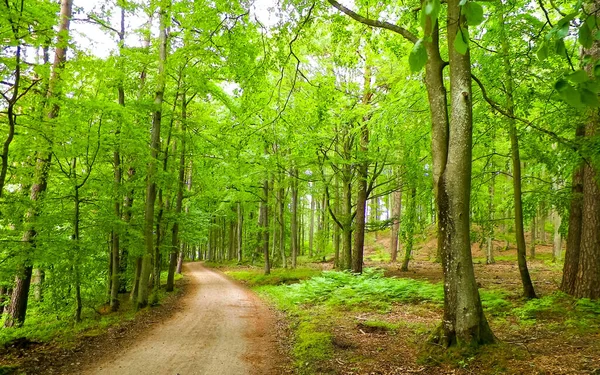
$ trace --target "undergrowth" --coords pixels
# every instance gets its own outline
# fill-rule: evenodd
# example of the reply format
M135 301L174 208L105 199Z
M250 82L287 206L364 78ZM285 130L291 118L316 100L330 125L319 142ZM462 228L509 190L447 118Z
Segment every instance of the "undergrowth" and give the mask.
M310 268L282 269L273 269L269 275L264 275L262 268L260 269L236 270L225 271L225 274L235 279L243 282L250 287L257 287L271 285L292 284L319 275L322 271L318 269Z
M82 321L77 324L74 320L74 314L63 311L51 314L48 306L43 302L31 301L27 313L27 317L23 326L0 330L0 348L5 347L16 340L23 339L38 343L53 342L62 346L68 346L73 345L76 338L81 335L92 336L99 335L115 324L134 319L136 315L128 295L121 295L121 307L118 312L110 313L106 305L92 308L88 305L83 305ZM162 287L158 294L159 304L168 294ZM166 281L167 273L163 272L160 279ZM175 281L184 277L176 274ZM0 319L0 324L4 323L4 319Z

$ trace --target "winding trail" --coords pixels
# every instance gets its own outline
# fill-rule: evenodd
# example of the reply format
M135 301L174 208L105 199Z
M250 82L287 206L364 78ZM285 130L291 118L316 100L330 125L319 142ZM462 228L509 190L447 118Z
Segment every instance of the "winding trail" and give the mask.
M200 263L189 263L184 266L184 274L190 278L188 291L181 301L183 309L171 318L154 326L134 345L113 359L100 364L87 375L152 375L185 375L270 374L274 371L269 368L270 358L277 355L276 340L272 335L272 326L275 320L272 313L252 292L228 279L222 274L203 267Z

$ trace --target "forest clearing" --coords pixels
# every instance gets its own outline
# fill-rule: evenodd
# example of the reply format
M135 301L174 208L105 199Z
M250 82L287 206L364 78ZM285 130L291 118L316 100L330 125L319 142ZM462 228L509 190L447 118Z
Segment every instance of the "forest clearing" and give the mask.
M600 0L478 0L238 0L234 1L134 0L4 0L0 10L0 373L241 373L280 374L600 374L600 30Z

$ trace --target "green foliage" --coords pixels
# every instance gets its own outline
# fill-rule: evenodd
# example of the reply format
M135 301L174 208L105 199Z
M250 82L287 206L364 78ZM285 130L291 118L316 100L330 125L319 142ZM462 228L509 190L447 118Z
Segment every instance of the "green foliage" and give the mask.
M506 315L509 311L512 305L507 299L508 295L505 291L497 290L480 289L479 291L482 302L483 307L486 312L493 315L498 316Z
M231 270L225 272L227 275L235 279L243 282L250 287L257 287L269 285L293 284L312 277L319 275L322 271L312 268L297 268L295 269L273 269L269 275L265 275L263 269L245 270Z
M409 63L410 67L413 72L417 72L421 70L426 65L427 59L427 54L426 49L424 45L424 41L421 39L414 44L413 48L410 53L409 58Z
M294 285L263 288L259 290L279 301L285 301L284 305L310 305L321 304L346 308L367 309L388 309L391 303L404 302L429 301L439 304L443 301L443 291L441 285L412 279L405 279L384 277L381 271L373 269L368 269L361 275L354 275L348 272L328 271L319 276L306 280Z
M466 54L467 51L469 47L469 40L468 31L464 29L460 28L459 29L455 37L453 45L457 52L463 55Z

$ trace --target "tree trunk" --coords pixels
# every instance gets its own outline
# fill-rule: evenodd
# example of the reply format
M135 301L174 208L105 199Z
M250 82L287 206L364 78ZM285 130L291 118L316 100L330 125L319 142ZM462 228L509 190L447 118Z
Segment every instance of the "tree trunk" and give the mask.
M404 260L401 267L401 271L408 272L408 265L410 260L413 247L414 243L414 235L416 223L416 187L413 186L411 189L410 204L408 208L407 217L407 231Z
M532 217L530 231L531 235L530 244L529 255L530 259L535 259L536 238L536 227L537 229L536 222L536 216Z
M282 263L283 268L287 268L287 260L285 250L285 210L285 195L284 188L280 187L278 190L278 198L277 196L278 206L279 242L279 250L281 255ZM280 184L282 180L280 177Z
M578 270L581 245L581 235L583 216L583 185L584 163L582 162L575 170L572 177L571 197L569 215L568 231L561 289L564 292L573 295L575 292L575 287ZM579 140L585 136L585 126L582 125L577 127L575 138Z
M24 249L27 259L36 245L35 240L36 232L33 225L33 221L39 214L36 202L40 199L47 187L48 174L52 157L52 152L40 152L37 157L35 174L31 189L30 199L33 205L28 211L25 220L27 229L23 235L22 241L26 248ZM66 61L66 55L68 43L70 22L72 11L72 0L61 0L60 21L55 52L55 57L49 82L47 95L48 99L56 99L60 96L57 87L60 81L60 74ZM21 326L25 321L27 305L32 273L31 258L21 265L15 279L15 284L7 317L4 323L5 327ZM51 120L57 117L60 109L58 101L54 100L47 117Z
M315 203L314 190L311 194L310 201L311 199L310 206L310 211L309 244L309 257L313 258L314 244L314 235L315 213L315 209L316 211Z
M600 188L598 184L598 174L592 165L588 163L584 166L583 185L583 200L581 240L579 261L576 280L575 284L574 295L579 298L585 298L596 299L600 298ZM592 138L597 134L595 133L598 119L597 115L593 115L593 120L586 131L586 137Z
M45 279L45 271L39 268L33 269L34 298L37 303L38 302L42 302L43 300L43 286Z
M262 223L261 227L262 243L264 258L264 274L269 276L271 266L269 256L269 212L268 208L269 200L269 184L268 179L265 179L263 183L263 200L261 203L261 211Z
M139 285L139 290L136 303L136 309L145 307L148 303L148 299L149 295L148 286L149 279L152 267L151 261L154 248L154 238L153 234L154 226L154 213L156 197L156 181L157 159L160 148L160 132L162 116L162 108L165 86L165 65L167 57L167 41L166 22L168 18L167 11L163 3L160 9L159 44L159 59L158 66L157 85L154 102L154 109L151 134L150 151L150 161L148 165L146 188L146 197L144 225L145 253L143 257Z
M554 211L552 215L553 219L553 261L556 262L562 260L562 238L559 230L561 225L561 218L558 212Z
M511 153L513 172L513 186L515 221L515 231L517 246L517 253L518 265L523 286L523 293L526 298L537 298L534 289L529 273L527 265L523 218L521 176L521 166L519 142L514 115L514 111L513 90L514 80L512 72L512 64L510 60L510 51L508 37L506 34L504 22L504 9L502 9L501 16L502 47L506 90L506 105L507 111L512 117L508 117L509 127L509 132L511 143Z
M458 33L467 32L466 18L460 12L459 0L448 0L448 10L447 31L450 69L451 109L447 164L442 176L439 194L448 198L440 200L449 205L440 207L440 220L445 230L445 236L443 240L444 298L444 315L440 340L443 345L469 346L495 341L484 315L475 279L470 246L470 205L472 146L472 96L470 54L468 50L464 55L456 50L454 43Z
M290 224L291 246L291 256L292 268L296 268L297 262L297 257L299 253L298 232L299 232L298 223L298 190L297 169L292 168L291 179L291 217Z
M359 161L357 169L357 188L356 211L354 231L354 245L352 259L352 271L355 273L362 273L363 267L366 215L368 192L367 192L369 164L368 156L369 134L368 122L369 117L365 116L361 125L359 153ZM372 73L370 64L369 51L367 51L363 83L363 96L362 101L363 105L368 105L372 99L371 83Z
M401 218L402 200L402 192L400 189L392 192L391 214L392 218L391 239L391 247L390 251L391 257L391 262L397 262L397 256L399 248L399 234Z
M242 245L243 243L243 218L242 207L240 202L237 202L237 257L238 263L241 263L243 259Z

